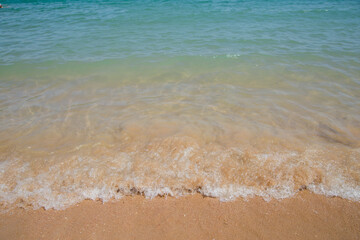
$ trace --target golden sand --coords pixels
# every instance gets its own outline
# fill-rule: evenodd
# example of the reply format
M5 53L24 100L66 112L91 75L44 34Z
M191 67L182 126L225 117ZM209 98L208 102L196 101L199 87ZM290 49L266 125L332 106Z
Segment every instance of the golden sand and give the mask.
M34 210L16 209L0 215L0 239L328 239L360 239L360 203L338 198L330 198L305 191L301 192L292 198L267 202L258 197L247 200L239 199L233 202L222 202L214 198L204 197L199 194L178 198L169 197L165 198L146 199L142 196L129 196L118 201L103 203L99 201L92 201L88 200L62 211L50 210Z

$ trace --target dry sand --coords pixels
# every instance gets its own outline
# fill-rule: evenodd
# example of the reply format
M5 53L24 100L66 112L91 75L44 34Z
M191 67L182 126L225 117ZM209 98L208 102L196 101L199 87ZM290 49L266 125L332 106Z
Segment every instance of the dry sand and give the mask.
M260 198L253 198L246 201L240 199L233 202L221 202L217 199L196 195L178 198L157 198L148 200L141 196L126 197L118 201L105 203L97 201L86 201L62 211L50 210L30 210L18 209L0 215L0 239L211 239L324 239L360 239L360 203L350 201L339 198L329 198L303 191L294 198L267 202Z

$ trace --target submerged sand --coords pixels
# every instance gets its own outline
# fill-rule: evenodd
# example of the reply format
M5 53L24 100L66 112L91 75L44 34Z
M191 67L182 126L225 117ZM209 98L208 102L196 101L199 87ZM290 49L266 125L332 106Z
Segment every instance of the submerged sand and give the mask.
M215 198L204 197L199 194L178 198L169 197L146 199L142 196L129 196L117 201L104 203L97 201L88 200L64 210L34 210L16 209L0 215L0 239L360 239L360 203L335 197L331 198L311 193L305 190L293 197L279 201L275 200L267 202L258 197L247 200L239 199L232 202L221 202Z

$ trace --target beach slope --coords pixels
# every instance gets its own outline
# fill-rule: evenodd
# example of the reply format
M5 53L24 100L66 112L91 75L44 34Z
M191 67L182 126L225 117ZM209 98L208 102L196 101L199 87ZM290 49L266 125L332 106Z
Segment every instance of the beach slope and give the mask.
M339 198L331 198L311 193L305 190L293 198L266 202L258 197L247 200L239 199L233 202L222 202L214 198L204 197L199 194L179 198L167 197L148 200L141 196L129 196L118 201L103 203L99 201L92 201L88 200L62 211L50 210L30 210L18 209L0 215L0 239L344 239L360 239L360 203L350 201Z

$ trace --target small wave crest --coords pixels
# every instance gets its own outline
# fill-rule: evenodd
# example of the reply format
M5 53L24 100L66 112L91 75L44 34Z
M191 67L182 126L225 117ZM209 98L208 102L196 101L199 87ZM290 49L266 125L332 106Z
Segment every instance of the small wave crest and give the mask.
M157 196L173 196L177 197L197 193L207 196L218 198L222 201L232 201L239 197L248 198L259 196L266 200L287 198L292 196L303 189L307 189L315 193L330 196L337 196L356 201L360 201L360 189L358 180L358 172L355 165L344 167L344 161L350 163L352 159L359 159L359 152L355 150L348 152L342 152L338 149L325 149L308 148L303 151L267 152L246 148L229 148L214 144L202 145L192 137L168 137L153 140L146 144L139 142L124 146L120 149L112 147L99 145L89 147L85 152L83 147L75 153L41 159L10 158L0 163L0 202L3 209L10 209L14 207L30 208L63 209L87 199L107 201L114 199L119 199L126 195L142 194L147 198L153 198ZM340 163L326 158L333 156L348 156Z

